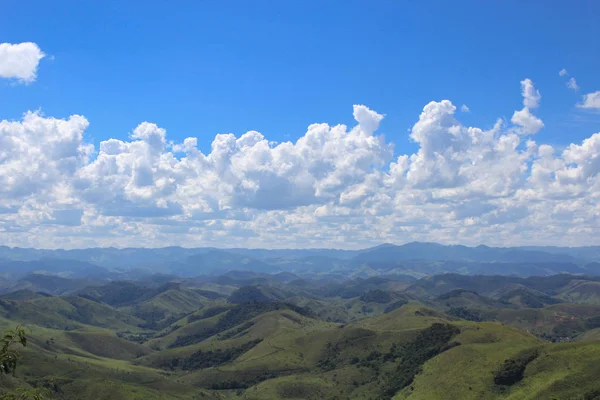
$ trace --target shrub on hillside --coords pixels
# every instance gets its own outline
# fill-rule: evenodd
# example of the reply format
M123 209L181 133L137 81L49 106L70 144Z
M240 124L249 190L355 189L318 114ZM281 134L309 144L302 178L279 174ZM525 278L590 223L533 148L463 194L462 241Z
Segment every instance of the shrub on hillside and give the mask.
M406 304L408 304L408 301L403 299L401 300L395 301L395 302L389 305L384 309L384 313L389 313L401 307Z
M194 322L198 320L210 318L217 315L230 309L230 307L224 306L217 306L208 309L201 314L188 316L188 323L190 323Z
M479 311L465 308L463 307L452 307L445 313L451 316L463 319L470 321L480 322L484 320L484 318Z
M205 351L199 350L192 354L188 357L181 359L176 358L160 366L163 368L173 370L180 367L183 370L195 370L219 366L235 359L255 346L263 340L261 339L255 339L257 340L250 341L238 347Z
M521 381L523 378L524 372L528 364L534 360L540 355L537 349L528 349L515 356L514 358L505 360L504 364L497 372L494 377L494 383L497 385L510 386Z
M379 289L374 289L376 290L371 290L363 294L360 298L361 301L366 302L372 302L384 304L392 301L392 297L390 293Z
M400 390L413 382L415 376L420 372L422 367L425 362L439 354L460 344L449 341L461 331L458 328L450 324L434 323L433 325L421 331L415 340L407 344L398 347L394 349L393 358L400 358L400 362L397 367L396 370L387 383L384 390L383 398L391 398Z
M256 317L261 314L272 311L288 309L305 316L309 314L307 310L291 304L280 302L247 302L236 306L227 311L214 327L206 329L194 335L179 337L169 346L171 348L185 346L198 343L212 336L230 329L251 319Z

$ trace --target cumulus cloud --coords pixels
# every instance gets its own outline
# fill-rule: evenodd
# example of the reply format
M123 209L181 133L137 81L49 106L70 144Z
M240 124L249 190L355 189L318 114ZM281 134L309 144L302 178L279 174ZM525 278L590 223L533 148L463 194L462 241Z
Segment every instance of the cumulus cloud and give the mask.
M540 131L544 125L542 121L531 113L531 108L537 108L541 99L541 96L539 92L534 86L533 82L529 79L524 79L521 83L524 108L519 111L515 111L511 119L512 123L518 126L518 132L522 134L534 134Z
M64 119L50 118L38 113L26 113L20 121L0 121L0 241L9 245L55 247L107 245L128 246L200 245L236 246L357 247L383 242L418 240L506 245L525 244L590 244L598 241L600 210L597 205L600 194L600 132L558 151L549 145L536 143L529 137L544 126L530 111L539 106L541 95L528 78L521 82L524 108L515 112L510 124L499 119L485 129L464 125L457 117L457 107L449 100L433 101L425 105L407 137L419 147L411 154L395 154L393 144L407 139L391 132L385 137L377 132L384 116L364 105L354 105L352 126L314 123L294 142L272 143L260 133L253 130L242 135L217 134L208 153L200 151L196 137L189 137L179 143L169 142L167 130L148 121L137 126L126 140L108 139L94 146L86 141L87 119L76 115Z
M580 108L589 109L600 109L600 91L597 91L592 93L584 94L581 102L576 105Z
M470 112L470 108L465 104L464 103L461 107L461 111L466 113Z
M559 72L559 76L563 77L565 76L569 76L569 74L567 70L563 68Z
M539 92L534 86L533 82L527 78L521 82L523 101L524 106L530 108L537 108L541 99L541 96Z
M524 107L521 111L515 111L511 119L511 122L520 127L519 132L526 134L533 134L539 132L544 126L543 122L538 118L533 115L528 107Z
M33 195L48 194L56 190L62 185L68 186L72 183L71 179L79 169L87 164L93 148L83 142L83 136L89 122L82 116L74 115L66 119L46 118L38 112L27 112L21 121L0 121L0 195L6 199L10 199L18 201Z
M36 80L37 76L37 70L39 62L45 55L38 46L37 44L30 42L18 43L20 44L0 43L0 78L14 79L24 83L30 83Z

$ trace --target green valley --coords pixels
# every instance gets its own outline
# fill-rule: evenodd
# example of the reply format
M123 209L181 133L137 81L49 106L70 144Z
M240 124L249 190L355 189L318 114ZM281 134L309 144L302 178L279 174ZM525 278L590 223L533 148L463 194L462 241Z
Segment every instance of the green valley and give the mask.
M0 391L10 394L18 388L43 389L47 399L360 399L594 399L600 394L600 386L594 378L600 372L597 361L600 356L600 302L595 301L596 277L580 275L520 276L439 274L418 279L409 275L341 279L292 276L283 280L281 274L230 271L226 274L191 278L160 278L98 282L90 286L68 281L63 296L34 288L7 290L0 297L0 328L9 329L24 323L30 338L14 375L1 376ZM44 285L42 275L35 278Z

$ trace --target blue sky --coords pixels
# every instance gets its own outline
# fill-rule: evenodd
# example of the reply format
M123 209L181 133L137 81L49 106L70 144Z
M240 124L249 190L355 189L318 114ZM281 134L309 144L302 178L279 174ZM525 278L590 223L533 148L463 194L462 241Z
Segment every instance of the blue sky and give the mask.
M84 114L90 122L88 133L95 143L110 137L125 138L139 122L147 120L166 128L171 139L198 136L200 148L207 150L214 134L229 132L239 135L254 128L276 142L299 137L312 122L350 123L351 104L364 104L386 115L381 131L394 140L399 153L414 149L405 136L423 106L431 100L449 99L456 104L468 104L472 112L463 122L490 127L499 116L508 118L520 103L518 81L529 76L544 95L539 114L547 127L537 136L557 145L589 136L591 124L599 122L596 114L574 119L577 94L568 92L556 72L565 67L577 80L585 93L600 88L598 69L600 65L600 3L592 1L504 2L390 1L280 1L226 2L208 1L171 3L158 1L130 2L33 1L26 4L14 1L4 4L0 36L4 42L34 41L52 58L43 59L35 86L0 85L0 118L17 118L26 110L40 109L46 114L64 118L73 113Z
M363 247L387 242L430 241L476 245L588 245L600 241L600 20L599 1L461 1L198 1L194 2L66 1L5 2L0 19L0 245L43 247L136 246Z

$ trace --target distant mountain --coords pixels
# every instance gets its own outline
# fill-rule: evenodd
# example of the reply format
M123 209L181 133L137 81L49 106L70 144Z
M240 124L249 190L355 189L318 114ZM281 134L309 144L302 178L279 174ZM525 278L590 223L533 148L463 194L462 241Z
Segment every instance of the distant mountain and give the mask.
M541 308L550 305L556 304L561 302L561 300L556 299L542 292L520 285L518 288L508 291L498 299L524 308Z
M115 268L132 268L140 266L144 266L148 269L152 269L154 266L177 261L210 249L187 249L179 247L171 247L150 249L148 248L125 248L121 249L113 248L96 248L65 250L47 250L24 248L11 248L4 246L0 246L0 259L19 261L33 261L45 259L56 259L85 262L111 269Z
M531 251L539 251L552 254L559 254L568 255L573 257L577 259L581 259L595 261L600 262L600 246L565 247L545 246L527 246L518 248L521 249Z
M507 292L519 287L525 287L545 294L551 296L556 296L566 289L573 280L584 278L579 276L564 274L541 277L530 277L526 278L496 275L490 276L480 275L470 276L452 273L437 275L425 278L419 280L407 288L406 292L419 297L430 298L439 296L457 289L463 289L476 292L481 295L498 298L505 296ZM600 278L599 277L585 277L586 282L599 282Z
M314 257L317 258L324 258L345 260L350 259L364 250L350 250L328 249L253 249L235 248L233 249L226 249L226 251L244 255L262 260L279 258L284 259L302 259Z
M184 260L178 263L177 267L171 272L182 277L191 277L203 274L211 274L216 275L231 270L244 270L258 272L274 272L279 269L262 261L242 254L238 254L223 250L217 250L215 249L188 257Z
M54 258L42 258L38 260L26 261L6 261L0 262L0 271L6 276L15 279L17 279L31 273L59 274L65 276L76 278L105 279L115 278L119 274L110 272L106 269L90 263L82 261Z
M502 300L496 300L479 295L477 292L465 289L456 289L439 296L434 300L445 307L456 308L471 308L482 309L505 308L509 308L513 306L511 304Z
M379 246L363 251L351 260L356 263L366 262L376 263L407 260L450 261L506 262L538 262L575 263L578 259L570 254L552 253L534 249L510 248L497 248L485 246L470 247L459 245L453 245L447 246L435 243L412 242L401 246L387 245Z
M77 295L87 299L106 304L115 307L123 306L132 304L136 302L141 298L150 296L148 295L155 290L130 282L119 281L100 286L89 286L82 289L76 293Z
M290 272L279 272L271 277L277 281L284 283L288 283L295 280L300 278L299 276Z
M303 278L333 280L341 281L350 278L367 278L377 276L412 276L417 278L449 272L470 275L511 275L524 277L563 274L600 275L600 246L573 248L551 247L502 247L448 245L433 243L412 242L402 245L386 244L361 250L313 249L233 249L168 247L162 248L96 248L72 250L46 250L0 247L0 278L17 280L32 272L64 277L103 280L143 280L154 274L159 274L189 278L203 275L216 276L228 271L250 271L269 274L291 273Z
M209 247L205 248L188 248L176 247L154 248L95 248L68 250L50 250L26 248L13 248L5 246L0 246L0 261L34 261L44 259L58 259L80 261L110 268L130 268L136 266L145 266L152 268L163 263L170 263L176 261L184 261L192 256L214 252L225 252L239 256L247 257L259 260L283 258L288 259L297 259L309 257L324 257L336 259L348 259L358 254L360 250L355 251L331 249L284 249L280 250L235 248L229 249L221 249Z
M87 279L72 279L51 275L32 273L19 280L5 282L0 285L0 293L10 293L21 290L27 290L55 295L63 295L71 293L86 286L93 284L98 281Z
M28 289L17 290L17 291L2 295L0 298L7 300L29 300L36 299L42 297L50 297L51 295L41 292L36 292L32 290Z
M228 301L232 303L237 304L248 302L258 302L281 301L294 296L294 293L289 293L273 287L267 286L243 286L236 290L228 297Z

